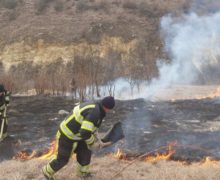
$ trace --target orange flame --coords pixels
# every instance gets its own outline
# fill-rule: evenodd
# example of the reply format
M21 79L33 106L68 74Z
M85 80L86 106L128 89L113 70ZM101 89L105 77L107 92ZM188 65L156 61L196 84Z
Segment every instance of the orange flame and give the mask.
M32 151L30 154L28 151L21 151L16 154L13 158L14 159L26 160L35 159L43 160L45 159L49 159L57 153L57 142L58 141L54 140L50 143L50 146L43 154L39 155L40 154L36 151ZM167 151L164 153L160 153L157 151L154 155L144 156L147 158L143 159L148 162L154 162L162 160L170 160L175 151L173 148L176 144L176 142L172 142L174 143L170 143L167 147ZM122 150L118 148L117 151L111 154L109 154L116 158L122 160L131 160ZM199 162L203 165L207 165L214 164L220 165L220 161L212 159L212 157L206 157L203 161ZM186 162L182 161L177 161L183 164L185 163L188 164ZM76 158L74 154L71 158L75 160Z
M42 160L45 159L49 159L57 153L57 147L58 149L57 145L57 141L55 140L51 142L50 147L43 155L37 158L38 159Z
M145 160L148 161L153 162L161 160L169 160L175 152L175 150L173 150L173 148L174 144L170 144L169 146L168 144L168 149L166 153L162 153L162 154L158 152L156 152L156 155L147 156Z
M38 154L37 151L33 150L35 151L32 151L32 153L28 153L28 151L21 151L16 154L13 158L13 159L28 160L35 158L38 159L49 159L54 155L56 154L57 150L57 145L56 140L53 140L50 145L50 146L43 154L39 156L39 152Z
M27 160L31 159L35 157L37 153L36 151L33 151L31 154L26 151L21 151L17 153L13 159L16 159Z
M126 156L121 149L118 148L116 152L112 154L113 156L114 157L118 159L126 159Z
M202 163L202 165L208 165L213 164L211 165L215 164L219 165L220 163L220 161L215 160L210 157L206 157Z

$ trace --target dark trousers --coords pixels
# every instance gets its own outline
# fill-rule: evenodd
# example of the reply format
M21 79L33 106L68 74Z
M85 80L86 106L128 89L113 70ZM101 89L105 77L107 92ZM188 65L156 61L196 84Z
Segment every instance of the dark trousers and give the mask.
M58 153L56 159L53 160L49 163L51 168L56 172L57 171L67 164L71 155L72 155L73 146L74 142L72 141L67 140L65 136L64 138L64 135L60 135L60 137L58 141ZM77 146L74 152L76 153L77 162L82 166L85 166L90 164L91 156L91 150L88 149L87 144L83 141L79 141Z

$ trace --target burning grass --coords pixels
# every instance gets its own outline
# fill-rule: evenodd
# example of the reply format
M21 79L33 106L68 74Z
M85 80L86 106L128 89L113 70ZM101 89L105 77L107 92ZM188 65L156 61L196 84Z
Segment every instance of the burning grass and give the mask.
M33 152L29 152L24 150L19 152L15 155L13 159L19 160L23 160L38 159L42 160L45 159L49 159L56 154L57 150L57 145L56 140L53 140L50 144L49 148L43 151L44 152L39 152L36 150L31 151Z
M159 148L158 149L139 156L127 154L120 149L119 149L114 153L101 157L93 157L92 164L92 172L94 172L94 179L138 179L150 179L154 180L158 179L169 179L173 180L178 179L193 180L210 179L215 180L220 179L219 162L208 157L203 160L200 159L209 155L209 149L207 149L201 144L196 144L190 141L187 145L183 143L182 144L173 144ZM5 161L0 163L0 170L1 180L22 179L42 179L41 171L41 167L48 162L52 155L54 155L56 149L52 143L50 148L44 151L22 151L16 155L14 160ZM170 115L162 114L162 120L157 122L161 123L163 119L169 119L170 124L165 124L171 129L165 129L164 133L170 130L175 130L182 126L173 126L175 117L179 118L179 114L175 114L180 109L186 111L181 111L184 116L181 120L181 123L186 122L187 130L195 131L194 126L198 124L195 120L203 121L207 119L207 114L212 113L215 115L211 118L218 118L218 111L219 107L215 104L212 104L208 101L201 101L194 100L190 101L182 101L171 104L171 108L165 109ZM71 159L68 165L56 174L55 179L76 179L74 171L76 165L75 160ZM218 141L218 136L214 135L209 137L210 134L208 130L208 134L204 134L204 142L208 142L212 139L214 143ZM196 162L185 163L184 159L177 159L181 156L188 158L192 157L196 159L198 157L200 161ZM163 112L164 109L165 105L157 102L158 108L156 112ZM191 113L192 109L195 113L187 117L190 120L185 119L186 113ZM199 117L194 117L195 114L199 114ZM173 141L173 136L171 136L170 141ZM188 132L183 131L186 136ZM181 151L178 152L178 146ZM161 105L162 109L159 109L160 105ZM173 114L169 113L171 112L176 112ZM134 105L132 101L132 108ZM152 136L153 139L156 136ZM184 156L182 152L185 152ZM177 161L171 161L175 159Z
M120 149L118 148L114 153L110 153L110 156L116 159L121 160L131 161L132 162L138 160L148 162L153 162L151 163L157 162L163 160L170 160L180 162L184 164L189 164L189 162L188 162L183 159L173 158L173 156L176 152L175 148L183 146L183 145L178 144L175 140L175 142L170 143L166 146L162 146L152 151L137 155L133 154L128 154L124 152ZM34 159L41 160L48 160L52 158L53 156L57 154L57 141L53 140L50 145L48 149L44 150L44 153L36 151L38 150L28 151L21 151L16 154L13 158L15 160L21 160L21 161ZM211 163L220 164L220 160L216 160L212 157L207 157L200 161L201 164L207 164ZM76 160L75 159L75 154L73 154L72 159Z
M105 180L126 179L131 180L135 179L142 180L146 179L157 180L161 179L163 180L172 179L170 180L189 179L194 180L207 179L211 179L216 180L220 178L220 174L219 167L220 162L214 160L209 157L200 162L188 164L185 164L184 161L171 161L172 157L175 152L174 148L177 143L171 143L166 146L164 146L155 150L142 155L136 156L129 155L125 153L120 149L117 149L117 151L108 155L101 157L94 157L91 164L93 175L92 179ZM15 157L14 160L5 161L0 164L0 169L1 179L4 180L14 179L18 180L29 179L36 179L38 180L42 179L41 169L43 165L47 163L52 156L56 153L56 142L54 141L50 144L50 148L46 150L44 154L38 155L37 150L30 153L23 151L19 152ZM70 160L68 165L58 172L55 176L56 179L77 179L76 175L74 171L76 168L75 158ZM162 153L158 150L164 149Z

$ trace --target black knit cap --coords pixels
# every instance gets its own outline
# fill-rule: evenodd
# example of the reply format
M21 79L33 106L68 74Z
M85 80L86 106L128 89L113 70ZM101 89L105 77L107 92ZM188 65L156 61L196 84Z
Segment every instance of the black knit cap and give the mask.
M101 102L102 102L102 104L105 108L109 109L113 109L115 105L115 102L114 97L110 96L106 96L108 97L104 97Z
M5 92L5 89L3 84L0 84L0 92Z

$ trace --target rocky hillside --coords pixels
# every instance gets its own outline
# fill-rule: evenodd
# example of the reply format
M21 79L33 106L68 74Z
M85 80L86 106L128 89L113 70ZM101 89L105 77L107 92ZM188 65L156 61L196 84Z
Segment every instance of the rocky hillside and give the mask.
M73 91L76 87L80 88L80 97L85 96L85 88L89 86L95 86L91 91L93 95L94 91L99 95L99 86L105 84L112 85L111 81L119 77L126 77L132 87L138 84L140 80L147 81L158 75L158 71L156 63L157 59L168 60L170 56L165 52L163 32L161 34L160 22L162 17L169 14L177 19L184 13L195 12L199 14L214 12L218 10L220 5L217 1L211 0L206 1L202 0L138 0L136 1L128 0L21 0L0 0L0 82L3 82L7 87L15 92L19 90L23 92L32 89L37 89L38 94L45 93L46 90L53 91L65 92L69 91L71 83Z
M184 10L188 9L189 4L188 0L173 1L163 0L140 0L136 1L126 0L111 0L109 1L101 0L26 0L1 0L0 3L0 61L8 67L12 64L24 61L33 61L37 63L48 61L52 61L56 59L61 58L66 61L73 59L74 55L80 52L83 53L90 49L90 53L95 54L102 57L106 56L107 52L111 49L128 56L135 47L140 46L142 51L147 52L141 56L148 57L148 61L153 61L162 54L162 45L159 34L160 17L168 13L176 13L181 14Z

